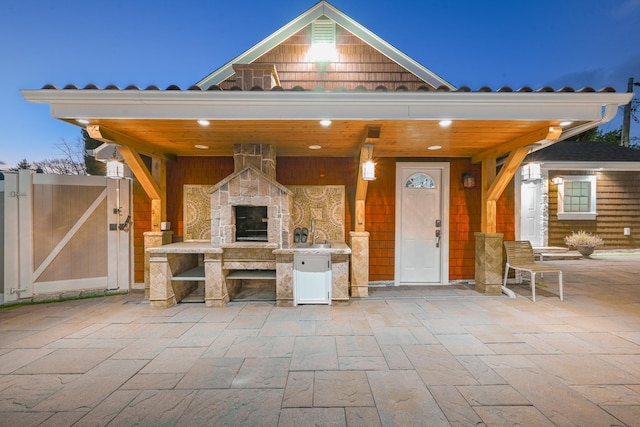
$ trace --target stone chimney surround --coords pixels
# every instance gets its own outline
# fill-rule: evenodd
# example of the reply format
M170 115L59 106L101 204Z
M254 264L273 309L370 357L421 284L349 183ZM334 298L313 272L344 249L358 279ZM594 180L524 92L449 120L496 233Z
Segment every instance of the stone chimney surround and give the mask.
M235 219L235 206L267 206L267 232L268 242L262 244L280 249L285 249L293 247L293 237L291 231L291 215L293 204L293 192L284 186L275 181L275 152L270 145L263 144L236 144L234 148L234 162L235 172L216 184L213 188L211 195L211 243L213 247L219 248L243 244L235 241L236 232ZM255 242L253 246L260 244Z

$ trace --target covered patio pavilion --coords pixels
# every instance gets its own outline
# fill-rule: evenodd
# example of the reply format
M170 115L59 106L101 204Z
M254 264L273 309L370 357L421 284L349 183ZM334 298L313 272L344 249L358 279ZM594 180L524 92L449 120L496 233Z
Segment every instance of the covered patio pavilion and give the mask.
M139 293L95 299L2 308L0 312L0 416L4 425L266 425L432 425L637 425L640 418L640 305L640 254L597 255L590 260L555 261L565 272L565 302L560 302L554 292L540 291L534 305L527 285L513 286L519 298L483 296L462 287L423 288L420 295L353 300L344 306L277 307L272 303L232 303L218 310L207 310L203 304L180 304L164 311L153 310Z

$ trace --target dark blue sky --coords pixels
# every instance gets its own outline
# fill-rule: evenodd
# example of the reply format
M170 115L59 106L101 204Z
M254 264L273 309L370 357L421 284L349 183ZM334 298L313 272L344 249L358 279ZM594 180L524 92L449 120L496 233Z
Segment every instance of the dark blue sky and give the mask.
M70 83L82 87L91 82L103 88L112 83L122 87L132 84L142 87L154 84L164 89L172 83L186 88L269 35L314 5L316 0L291 0L279 2L248 0L237 2L174 0L23 0L19 2L3 2L0 12L0 161L10 165L24 158L34 161L57 156L56 145L64 140L72 144L79 138L79 129L50 118L48 106L28 103L20 96L19 89L38 89L48 83L61 87ZM502 86L539 88L545 85L600 88L610 86L625 92L629 76L640 82L640 0L424 0L418 1L334 0L329 2L391 44L456 86L466 85L475 90L484 85L497 89ZM602 130L606 131L620 127L620 114ZM637 136L640 125L632 123L632 134Z

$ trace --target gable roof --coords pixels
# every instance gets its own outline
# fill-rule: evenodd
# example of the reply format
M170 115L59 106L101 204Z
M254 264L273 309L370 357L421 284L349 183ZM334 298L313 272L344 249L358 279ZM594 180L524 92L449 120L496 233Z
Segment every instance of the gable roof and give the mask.
M551 161L572 162L640 162L640 150L607 143L597 142L589 142L561 141L530 154L526 157L525 162L547 162Z
M247 64L251 63L301 30L320 18L325 17L333 21L362 40L370 46L435 88L442 86L452 89L456 89L453 85L409 57L327 2L323 0L245 52L230 61L198 82L195 85L205 90L214 85L218 85L234 74L233 64Z

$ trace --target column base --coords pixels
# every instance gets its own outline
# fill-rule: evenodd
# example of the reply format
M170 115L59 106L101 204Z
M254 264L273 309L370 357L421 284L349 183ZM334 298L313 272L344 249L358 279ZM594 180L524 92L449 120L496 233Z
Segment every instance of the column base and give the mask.
M477 232L474 233L476 241L475 244L475 289L480 293L493 296L502 294L503 249L502 247L503 237L503 233L485 233Z
M150 306L153 308L159 308L164 309L169 308L177 304L175 298L171 297L165 300L153 299L155 300L150 300Z

